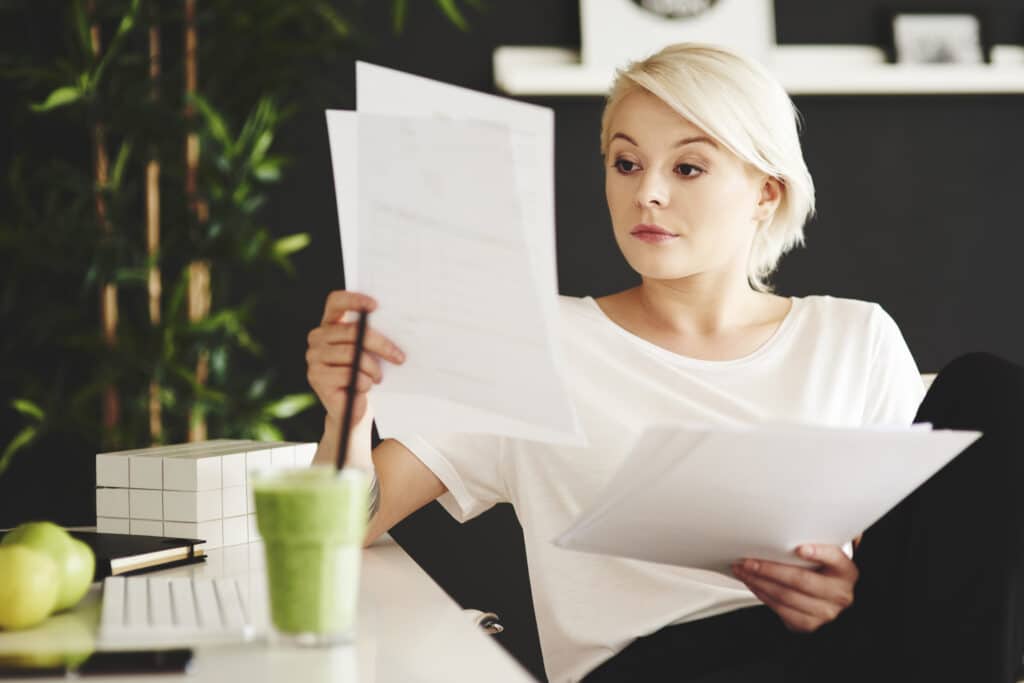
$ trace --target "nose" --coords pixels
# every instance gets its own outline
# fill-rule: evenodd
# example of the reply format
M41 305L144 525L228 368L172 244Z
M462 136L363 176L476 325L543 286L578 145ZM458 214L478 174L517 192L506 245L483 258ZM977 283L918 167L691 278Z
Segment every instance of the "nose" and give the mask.
M667 206L669 197L668 189L664 181L657 173L647 173L642 176L636 192L635 199L635 203L638 208L651 207L663 208Z

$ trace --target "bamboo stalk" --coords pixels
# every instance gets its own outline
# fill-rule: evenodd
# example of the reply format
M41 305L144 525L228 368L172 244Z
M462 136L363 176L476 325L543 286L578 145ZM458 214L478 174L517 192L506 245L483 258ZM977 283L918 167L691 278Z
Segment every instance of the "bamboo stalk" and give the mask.
M156 260L160 242L160 163L154 146L146 167L146 229L147 251L150 261L147 284L150 322L154 327L158 327L161 321L161 303L162 285L161 272ZM150 96L153 103L159 99L159 83L161 66L159 25L155 18L149 29L149 76L151 85ZM155 442L160 441L163 429L159 382L153 378L149 387L149 427L151 439Z
M98 224L105 238L112 234L112 226L110 222L106 199L103 192L109 181L109 160L106 144L106 132L103 123L97 120L93 125L92 134L95 189L94 194L94 204ZM117 286L110 282L102 284L99 303L102 333L105 345L111 350L117 346L118 307ZM110 384L104 388L102 403L102 422L106 438L114 430L120 421L120 399L116 386ZM87 13L90 19L90 36L93 55L97 60L102 52L101 32L99 23L95 21L95 0L88 0L87 5Z
M187 206L194 215L198 224L204 224L208 218L208 207L200 198L198 190L198 169L200 150L198 132L189 132L186 141L186 166L185 189ZM189 313L191 321L196 322L205 318L209 314L211 297L210 284L210 262L201 260L192 262L189 266ZM185 86L186 95L196 94L198 85L198 36L196 24L196 0L184 0L185 27L184 34ZM207 434L207 427L204 415L197 405L190 410L189 429L189 441L205 440ZM196 367L196 380L201 386L207 383L209 372L209 354L205 350L200 352ZM186 102L185 116L190 119L195 117L195 109L191 102Z

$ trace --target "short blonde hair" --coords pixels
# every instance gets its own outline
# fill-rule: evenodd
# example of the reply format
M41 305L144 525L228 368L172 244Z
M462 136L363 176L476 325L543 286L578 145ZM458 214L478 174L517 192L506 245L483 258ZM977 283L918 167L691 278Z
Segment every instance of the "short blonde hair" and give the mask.
M697 43L682 43L668 46L651 56L617 71L602 117L601 153L607 155L611 134L609 125L616 106L624 97L638 88L650 92L743 160L780 181L783 189L780 203L771 220L759 226L752 245L746 273L751 286L758 291L772 291L767 278L774 272L782 255L804 242L803 226L814 213L815 195L813 182L803 157L798 135L799 113L778 81L757 63L723 48Z

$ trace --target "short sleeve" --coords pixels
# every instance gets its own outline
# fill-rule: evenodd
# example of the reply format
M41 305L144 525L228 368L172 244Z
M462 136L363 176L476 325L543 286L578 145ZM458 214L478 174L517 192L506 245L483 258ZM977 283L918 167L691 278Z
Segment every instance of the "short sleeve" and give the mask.
M502 468L502 454L505 438L496 435L482 434L454 433L443 435L398 435L393 437L407 448L442 481L449 491L438 498L438 502L461 524L479 515L498 503L508 501L507 487Z
M868 370L867 400L865 406L864 425L908 425L912 423L925 393L924 384L917 366L902 334L893 318L877 305L874 311L872 328L875 332L873 359Z

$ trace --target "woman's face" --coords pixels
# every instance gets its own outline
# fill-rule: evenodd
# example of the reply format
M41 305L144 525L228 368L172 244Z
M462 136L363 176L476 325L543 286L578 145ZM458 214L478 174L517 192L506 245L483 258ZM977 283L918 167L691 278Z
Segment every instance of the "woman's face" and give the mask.
M611 137L606 160L606 195L617 243L631 267L646 279L674 280L700 274L745 275L750 248L758 223L772 214L778 203L779 183L745 163L648 91L637 89L620 100L609 123Z

